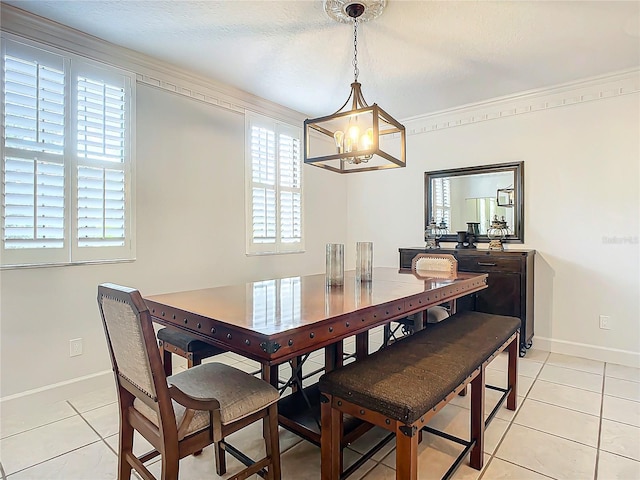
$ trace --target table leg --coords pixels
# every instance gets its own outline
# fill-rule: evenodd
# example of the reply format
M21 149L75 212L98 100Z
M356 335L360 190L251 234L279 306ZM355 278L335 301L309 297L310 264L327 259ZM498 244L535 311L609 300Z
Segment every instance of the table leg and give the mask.
M369 330L356 335L356 360L360 360L368 355L369 345ZM385 327L388 327L388 323Z
M279 388L278 365L269 365L263 362L262 367L262 379L269 383L277 389Z

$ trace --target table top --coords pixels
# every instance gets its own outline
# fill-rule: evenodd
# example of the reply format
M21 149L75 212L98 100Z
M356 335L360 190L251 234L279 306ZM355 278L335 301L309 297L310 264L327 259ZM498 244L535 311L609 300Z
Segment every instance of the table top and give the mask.
M144 298L152 310L165 306L211 319L264 335L273 335L371 307L384 305L393 300L410 297L475 278L478 274L459 273L456 277L445 279L417 277L411 273L393 268L378 267L373 270L372 282L356 282L354 271L346 271L343 287L325 287L325 274L291 277L251 282L244 284L156 295ZM153 316L158 317L158 312L152 312Z

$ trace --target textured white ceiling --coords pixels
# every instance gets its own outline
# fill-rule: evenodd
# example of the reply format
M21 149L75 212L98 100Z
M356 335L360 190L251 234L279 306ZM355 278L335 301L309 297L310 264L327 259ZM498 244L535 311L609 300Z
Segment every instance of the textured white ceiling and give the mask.
M390 0L379 19L360 25L358 54L362 89L368 103L377 103L397 119L640 66L640 1L420 1ZM152 56L313 116L331 113L346 100L353 77L353 28L327 18L321 0L257 1L186 1L86 0L24 1L2 1L117 44Z

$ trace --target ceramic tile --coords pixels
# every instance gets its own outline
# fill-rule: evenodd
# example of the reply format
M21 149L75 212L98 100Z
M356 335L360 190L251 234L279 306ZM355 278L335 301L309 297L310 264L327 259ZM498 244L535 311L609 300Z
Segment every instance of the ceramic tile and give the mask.
M598 480L637 480L640 476L640 462L616 455L601 450L599 456L597 476Z
M496 457L559 480L565 479L569 480L593 478L596 458L596 449L565 439L514 424L510 428L495 455Z
M31 408L31 405L20 408L19 404L15 404L8 408L3 405L0 411L0 438L4 438L50 423L77 415L76 411L65 401L61 401L50 404L43 408Z
M321 465L320 464L320 448L306 441L301 441L282 455L281 459L282 471L282 479L311 480L316 480L320 478ZM376 464L373 460L369 460L348 478L359 479L364 477ZM362 456L346 447L343 454L344 468L346 469Z
M502 392L490 389L485 389L485 419L489 415L498 402L502 394ZM515 414L522 404L524 397L518 396L517 399L515 411L508 410L506 406L506 399L501 408L497 411L496 416L498 418L509 421L515 416ZM470 409L471 396L469 391L467 395L462 397L458 396L454 397L449 403L463 408Z
M207 446L200 455L196 456L191 455L180 460L179 469L179 479L198 479L205 478L215 480L229 477L245 467L231 455L226 455L227 472L222 478L215 474L215 460L212 446ZM229 442L244 453L255 460L262 457L265 453L261 422L257 422L227 437ZM280 429L280 437L281 459L283 468L287 452L303 440L287 431ZM160 479L161 469L160 460L155 460L147 467L156 477ZM311 462L311 470L316 470L313 462L317 462L317 469L319 473L320 457L318 448L304 441L318 451L317 458ZM255 475L248 478L255 480L261 478ZM283 470L282 478L296 478L294 477L286 477Z
M465 409L454 405L447 405L429 422L429 426L437 430L468 440L470 437L470 410ZM508 422L495 417L485 431L485 442L484 451L488 453L492 453L502 438L509 424ZM445 439L431 434L426 434L423 438L427 437L431 445L435 448L450 455L456 456L460 446Z
M215 459L212 445L208 446L197 456L190 455L180 460L179 465L179 479L203 479L220 480L238 472L244 467L240 462L230 455L226 455L226 461L227 471L223 478L216 474ZM152 463L145 465L152 474L157 478L161 478L162 465L160 459L154 459ZM254 480L258 480L260 477L254 475L248 478ZM132 475L132 479L137 478Z
M606 377L605 381L604 394L638 402L640 402L640 383L611 377Z
M498 458L493 458L487 467L483 478L489 480L547 480L550 478L533 471L505 461Z
M526 353L525 359L542 363L546 362L549 356L549 351L542 350L535 348L529 348Z
M508 368L508 356L506 352L502 352L502 353L495 357L489 364L486 368L507 372ZM521 361L521 359L518 360Z
M389 467L383 464L377 464L364 478L364 480L396 480L396 474L395 469Z
M640 368L637 368L626 366L609 363L607 363L606 368L606 377L612 377L635 382L640 382Z
M260 370L260 368L257 363L258 362L238 362L231 365L235 368L243 371L247 373L252 374L255 372ZM260 373L256 375L260 376Z
M7 475L50 459L62 454L97 441L99 437L86 423L80 416L74 416L0 440L0 459Z
M84 394L72 397L68 400L71 406L81 413L110 404L118 402L116 385L115 384L98 390L90 391Z
M82 414L84 419L92 428L96 430L101 437L105 438L118 433L119 429L119 407L117 403L89 411Z
M552 383L540 380L536 380L527 397L536 400L593 415L599 415L601 403L601 394L571 387Z
M136 456L140 456L149 452L155 448L141 435L141 434L134 430L134 442L133 451ZM105 440L109 447L117 454L119 446L119 435L115 434L106 438Z
M640 427L632 426L604 419L602 422L600 448L605 451L627 457L635 460L640 461Z
M110 448L101 441L86 446L21 471L9 477L9 480L113 480L117 477L117 457Z
M555 353L550 353L547 359L546 364L554 365L581 371L598 374L602 375L604 370L604 362L561 354Z
M519 376L525 376L535 378L538 374L543 366L542 362L537 361L525 358L518 358L518 372ZM500 371L506 373L508 370L508 357L506 353L502 353L497 357L488 365L487 369Z
M491 385L503 388L507 388L508 380L507 373L499 370L486 369L486 375L485 384ZM528 393L535 380L533 378L521 375L518 375L517 386L517 395L524 396Z
M603 387L603 377L602 375L561 367L554 365L545 365L539 374L538 379L550 382L600 393Z
M462 446L458 445L449 452L444 452L434 447L429 441L434 436L428 434L423 436L423 442L418 445L418 478L421 480L432 480L441 479L454 462L457 456L462 450ZM461 464L453 478L457 480L475 480L479 478L482 472L488 463L490 456L485 453L484 458L483 470L476 470L470 467L467 459ZM395 449L379 464L385 466L391 469L395 469L396 461L396 451ZM368 480L367 476L364 480Z
M612 420L623 423L640 427L640 402L636 402L629 400L604 395L603 404L603 418Z
M598 435L600 424L599 417L540 402L529 398L524 403L514 420L514 423L555 435L594 447L598 446Z
M385 438L390 432L379 427L374 427L352 443L350 445L351 449L361 454L364 454ZM372 457L372 460L379 461L383 459L395 446L395 438L393 438Z

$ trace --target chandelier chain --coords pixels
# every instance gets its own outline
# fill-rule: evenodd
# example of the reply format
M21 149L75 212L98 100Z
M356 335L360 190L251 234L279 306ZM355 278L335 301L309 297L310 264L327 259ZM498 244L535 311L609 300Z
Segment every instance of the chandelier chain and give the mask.
M357 33L358 19L354 17L354 57L353 61L355 82L357 82L359 73L357 55Z

